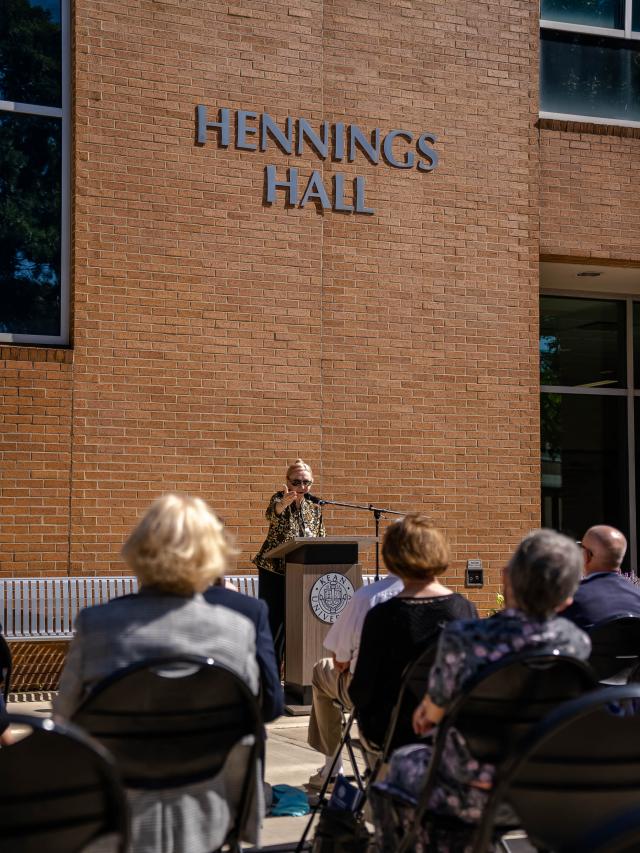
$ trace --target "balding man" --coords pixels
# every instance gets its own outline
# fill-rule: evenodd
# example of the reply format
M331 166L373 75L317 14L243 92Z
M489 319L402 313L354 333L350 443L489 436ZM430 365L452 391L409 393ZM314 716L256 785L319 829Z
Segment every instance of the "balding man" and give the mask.
M574 596L574 602L561 614L582 628L587 628L604 619L628 613L640 616L640 589L619 573L627 548L626 537L618 530L608 525L595 525L586 532L580 545L583 551L585 576Z

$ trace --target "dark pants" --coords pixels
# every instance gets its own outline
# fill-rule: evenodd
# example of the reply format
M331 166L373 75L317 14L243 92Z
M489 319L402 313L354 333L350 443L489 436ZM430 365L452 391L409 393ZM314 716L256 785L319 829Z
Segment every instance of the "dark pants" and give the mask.
M266 602L269 612L269 624L273 637L277 661L280 668L284 659L285 645L285 575L259 567L259 597Z

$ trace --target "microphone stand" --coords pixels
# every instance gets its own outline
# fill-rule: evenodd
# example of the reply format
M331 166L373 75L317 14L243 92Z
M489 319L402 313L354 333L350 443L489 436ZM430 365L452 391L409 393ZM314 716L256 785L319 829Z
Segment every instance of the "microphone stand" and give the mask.
M379 581L379 536L380 518L384 515L404 516L407 512L401 512L386 508L377 507L371 504L367 505L329 500L319 499L317 503L321 506L328 505L358 509L370 511L373 515L375 524L375 536L376 540L375 547L375 580Z

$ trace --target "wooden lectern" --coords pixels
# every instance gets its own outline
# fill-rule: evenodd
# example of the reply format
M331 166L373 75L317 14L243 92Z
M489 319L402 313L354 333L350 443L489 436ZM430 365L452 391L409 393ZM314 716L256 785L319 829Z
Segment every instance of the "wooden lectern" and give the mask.
M268 559L280 558L285 560L286 619L285 678L285 691L303 705L310 705L312 700L311 679L314 664L329 653L323 648L323 641L329 629L346 605L354 590L362 585L361 570L358 561L358 547L375 544L375 537L350 537L328 536L315 538L296 537L263 554Z

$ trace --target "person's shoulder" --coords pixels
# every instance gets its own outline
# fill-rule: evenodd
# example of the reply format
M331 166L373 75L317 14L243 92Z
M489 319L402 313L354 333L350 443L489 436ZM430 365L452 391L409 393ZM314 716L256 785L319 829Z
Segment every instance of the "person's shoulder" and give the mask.
M403 589L403 584L401 580L393 576L389 576L368 584L364 584L354 593L354 599L364 602L369 605L385 601L392 598Z
M556 615L550 623L554 637L562 646L561 650L567 653L582 659L588 658L591 650L591 641L587 633L572 621L560 615Z
M210 603L201 596L195 596L191 601L182 618L210 625L218 632L221 628L225 632L256 638L256 622L249 614L230 607L222 603Z
M87 606L78 612L74 621L74 630L77 635L82 634L86 642L90 636L100 637L111 634L115 631L127 630L131 625L136 623L143 617L151 612L153 616L157 614L153 604L145 603L146 596L142 596L138 592L124 596L114 598L102 603Z
M487 636L500 635L510 630L512 620L509 614L503 610L487 618L481 618L474 616L468 616L452 620L444 626L442 633L448 636L480 638ZM464 601L469 602L464 596L460 596Z
M369 600L363 601L361 609L366 613L365 620L367 624L372 625L385 622L397 608L398 599L394 596L378 602Z
M139 593L132 593L127 595L113 598L105 602L88 606L79 611L76 620L82 622L84 626L88 626L115 619L117 615L127 613L137 608L142 597Z
M469 618L474 618L477 611L475 604L467 597L461 593L457 592L453 592L451 595L446 597L445 599L452 609L458 612L464 613L469 615Z
M210 604L218 604L246 615L253 619L257 620L262 610L266 609L266 605L261 599L246 595L238 591L218 586L210 586L203 594L204 599Z

